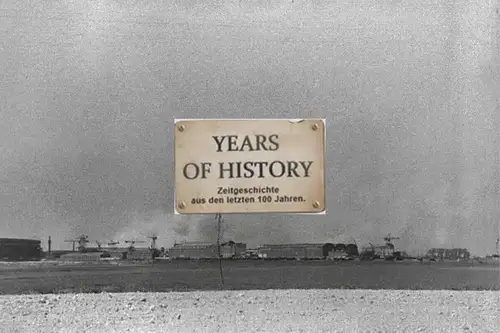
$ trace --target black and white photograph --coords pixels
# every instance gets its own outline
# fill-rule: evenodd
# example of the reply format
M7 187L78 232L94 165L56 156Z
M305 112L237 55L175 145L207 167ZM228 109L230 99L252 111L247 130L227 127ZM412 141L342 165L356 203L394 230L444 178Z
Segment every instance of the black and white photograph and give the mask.
M64 0L26 1L4 0L0 2L0 333L156 333L246 332L341 333L492 333L500 332L500 0L166 0Z

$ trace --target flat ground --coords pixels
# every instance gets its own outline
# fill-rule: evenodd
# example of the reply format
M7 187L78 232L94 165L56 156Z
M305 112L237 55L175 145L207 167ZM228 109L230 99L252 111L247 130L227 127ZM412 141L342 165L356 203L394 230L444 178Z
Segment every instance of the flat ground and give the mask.
M0 296L0 321L2 325L2 333L32 333L36 332L87 333L132 332L136 333L175 332L195 333L218 332L261 332L265 333L304 332L408 333L429 332L469 333L474 332L488 333L499 332L498 319L500 315L500 293L496 291L417 291L371 290L256 290L252 291L218 291L171 293L103 293L97 294Z
M499 265L452 263L438 263L424 264L412 262L356 262L306 261L223 261L224 289L231 290L274 289L402 289L425 290L500 290L500 269ZM42 262L30 264L22 263L0 264L0 294L55 293L81 292L85 293L106 291L111 292L152 292L214 290L221 289L218 261L199 262L195 261L165 261L152 263L99 263L69 264Z

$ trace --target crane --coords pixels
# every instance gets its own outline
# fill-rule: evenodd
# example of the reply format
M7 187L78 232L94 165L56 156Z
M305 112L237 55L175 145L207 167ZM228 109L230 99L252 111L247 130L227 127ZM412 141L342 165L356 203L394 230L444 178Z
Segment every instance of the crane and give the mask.
M160 250L157 247L156 241L158 237L156 236L158 235L154 234L153 235L146 237L151 239L151 243L149 248L150 254L151 252L152 259L154 259L159 256L164 252L164 249Z
M390 233L388 235L383 238L386 243L386 244L389 248L394 249L394 244L390 241L400 239L399 237L392 237Z
M128 240L124 242L131 245L129 247L129 252L133 252L135 249L134 244L139 243L144 243L144 241Z
M65 242L69 242L73 243L73 251L75 251L75 244L78 243L78 250L81 252L85 252L86 250L86 244L89 242L88 237L87 235L80 235L79 238L71 240L65 240Z
M386 259L387 260L393 260L394 258L395 253L394 251L395 247L391 240L395 240L400 238L398 237L392 237L390 233L388 235L383 238L386 243L385 242L384 256Z
M155 250L156 248L156 241L158 237L156 236L158 235L154 235L146 237L151 239L150 250Z

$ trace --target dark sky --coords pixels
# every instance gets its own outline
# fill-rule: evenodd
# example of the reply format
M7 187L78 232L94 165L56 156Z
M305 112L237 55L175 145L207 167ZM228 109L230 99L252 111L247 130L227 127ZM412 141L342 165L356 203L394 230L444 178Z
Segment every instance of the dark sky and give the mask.
M327 178L328 212L327 216L226 215L227 236L253 245L274 242L351 241L380 243L387 232L402 237L396 245L414 252L433 246L466 247L479 254L493 253L499 229L498 189L495 185L495 155L498 151L498 109L492 95L500 89L493 86L492 10L483 1L466 8L460 0L454 8L451 1L346 1L127 1L7 1L0 3L0 223L3 237L52 237L55 247L70 246L62 241L86 232L92 240L141 239L153 232L158 233L160 245L171 246L174 240L213 240L214 218L173 216L173 118L253 117L327 117Z

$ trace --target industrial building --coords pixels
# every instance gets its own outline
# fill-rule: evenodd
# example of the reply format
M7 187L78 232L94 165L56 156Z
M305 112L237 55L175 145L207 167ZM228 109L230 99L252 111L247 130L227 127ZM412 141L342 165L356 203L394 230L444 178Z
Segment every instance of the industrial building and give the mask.
M110 256L108 254L101 252L89 252L85 253L73 252L75 253L70 253L64 254L59 257L60 260L67 261L78 261L76 262L84 261L88 262L89 261L99 261Z
M186 243L176 244L173 247L169 249L169 257L172 259L211 259L218 258L218 249L216 244L204 242L184 242ZM235 258L239 258L243 256L246 250L246 244L230 241L220 245L221 256L226 259Z
M267 259L321 259L326 257L331 250L333 250L333 244L328 245L324 244L302 243L304 244L296 243L298 244L268 244L261 246L258 250L258 254L260 258Z
M334 244L334 246L333 250L328 253L328 259L343 259L341 260L350 259L354 259L354 258L359 256L359 252L358 248L356 244Z
M261 246L258 250L258 257L265 259L322 259L327 257L329 252L334 249L334 244L326 243L328 244L301 243L295 244L268 244Z
M355 257L359 256L359 252L358 247L356 244L334 244L334 251L343 252L349 257Z
M343 244L321 243L298 243L296 244L268 244L261 246L258 250L258 257L264 259L299 259L306 260L317 259L353 257L358 256L358 249L356 244Z
M11 261L21 261L40 260L42 255L41 240L28 239L6 238L0 238L0 260Z
M468 260L470 257L470 253L467 249L463 248L455 248L451 249L439 248L432 248L427 253L428 257L438 260Z
M395 255L394 247L392 247L385 245L369 245L371 246L366 246L362 248L362 250L361 257L365 258L376 259L390 259L394 257Z

